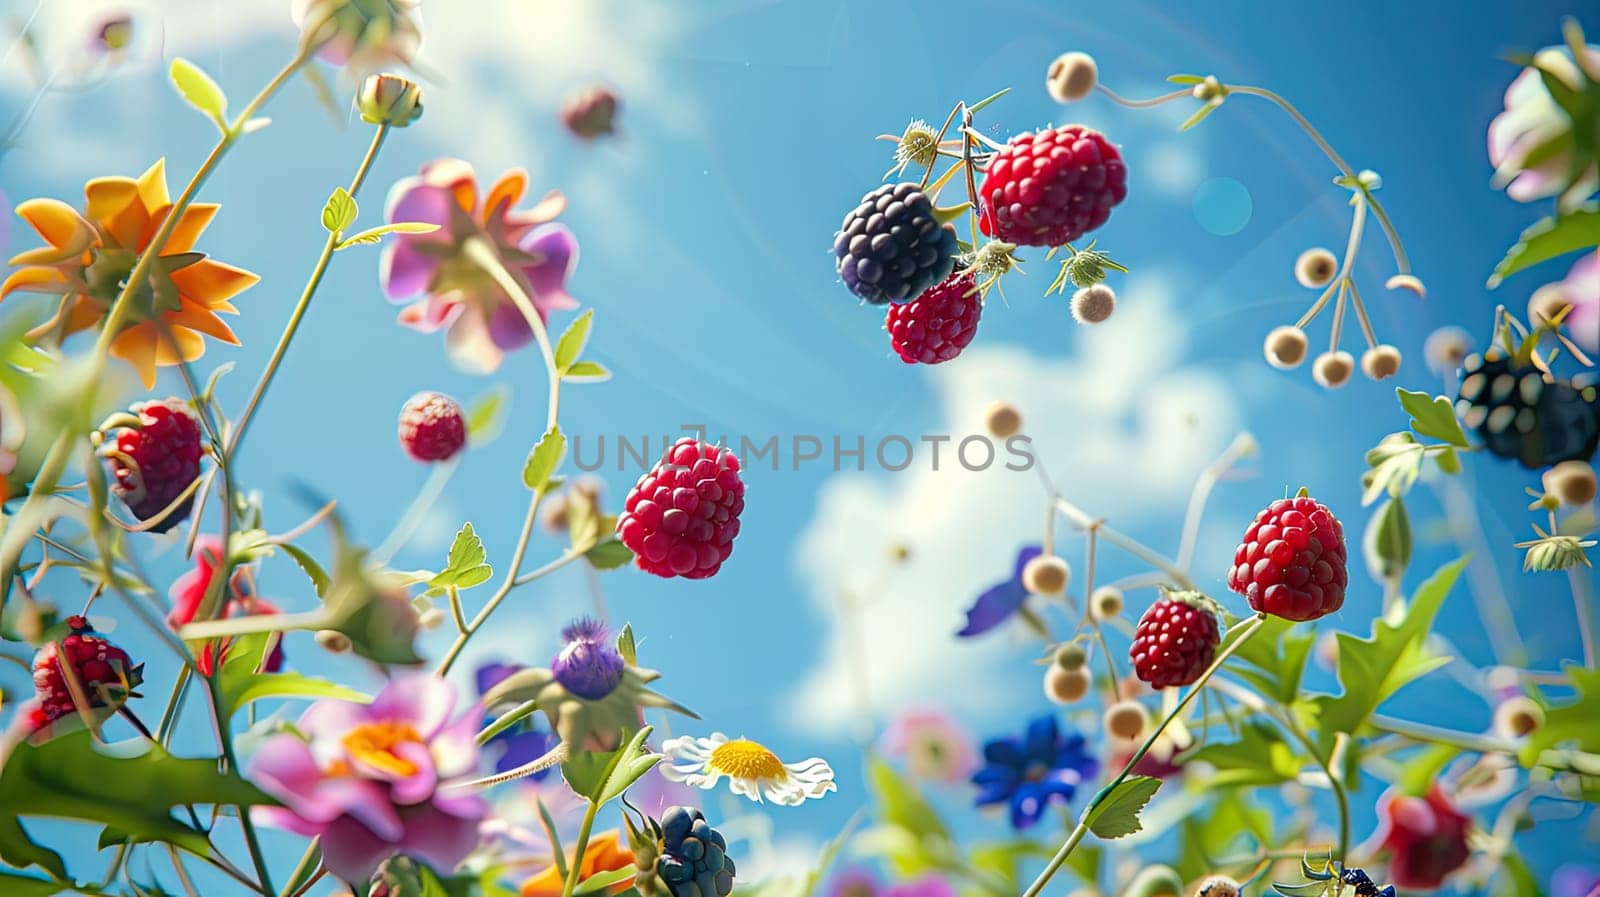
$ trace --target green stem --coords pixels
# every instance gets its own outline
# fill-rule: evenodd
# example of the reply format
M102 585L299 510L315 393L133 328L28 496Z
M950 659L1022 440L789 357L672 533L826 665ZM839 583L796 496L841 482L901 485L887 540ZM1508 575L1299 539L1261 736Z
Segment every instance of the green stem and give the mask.
M1418 742L1445 744L1475 753L1489 753L1516 754L1516 745L1506 741L1474 733L1468 733L1390 717L1374 713L1367 721L1377 730L1402 736Z
M1597 652L1596 643L1600 638L1596 632L1596 622L1593 609L1595 601L1593 582L1587 567L1572 567L1567 571L1572 593L1584 658L1584 666L1593 669L1596 664Z
M1285 711L1274 713L1280 723L1310 755L1327 777L1337 802L1339 817L1339 849L1336 857L1342 864L1348 856L1350 832L1350 815L1348 795L1341 776L1336 774L1328 759L1323 758L1309 736L1294 720L1291 714Z
M269 388L323 278L340 239L340 233L330 231L307 283L247 404L231 433L224 452L225 457L231 461L261 401ZM353 199L357 194L388 134L389 125L379 125L353 177L348 192Z
M385 563L405 546L430 509L438 500L459 466L460 455L445 462L434 464L426 481L391 532L371 555L376 563Z
M599 807L597 802L589 800L575 846L573 861L564 882L561 897L572 897L578 883L578 879L591 832Z
M1104 800L1131 774L1133 769L1147 754L1162 733L1204 689L1212 676L1221 668L1225 661L1257 632L1266 620L1265 614L1258 613L1242 625L1238 635L1221 650L1215 659L1173 709L1151 733L1115 778L1095 795L1084 809L1076 826L1065 841L1031 885L1024 891L1022 897L1037 897L1089 831L1087 821Z
M223 758L230 773L238 774L239 766L233 744L229 721L222 714L222 709L225 705L220 690L220 685L216 677L206 677L210 693L212 716ZM239 804L236 808L248 851L263 893L271 894L273 890L270 875L254 824L250 817L249 807Z
M291 897L297 890L317 879L312 869L321 867L318 861L320 845L320 838L313 838L300 859L279 897Z
M1195 589L1195 585L1185 571L1179 569L1175 562L1159 554L1086 513L1057 495L1054 499L1056 508L1068 519L1083 529L1095 527L1106 541L1117 546L1137 558L1162 571L1178 585L1186 589Z

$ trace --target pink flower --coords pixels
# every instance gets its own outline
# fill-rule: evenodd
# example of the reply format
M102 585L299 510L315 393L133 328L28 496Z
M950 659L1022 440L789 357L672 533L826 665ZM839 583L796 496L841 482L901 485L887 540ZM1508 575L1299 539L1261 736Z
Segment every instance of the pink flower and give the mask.
M1564 320L1566 330L1580 347L1591 353L1600 353L1600 249L1586 251L1574 264L1564 279L1549 287L1559 291L1562 299L1573 307Z
M942 710L926 709L905 712L895 719L883 736L883 749L888 755L902 759L911 775L926 780L952 785L962 783L977 769L977 753L970 735Z
M1578 201L1593 193L1600 180L1600 172L1592 165L1572 179L1572 119L1551 97L1537 68L1528 67L1514 79L1505 94L1505 110L1493 119L1488 130L1488 156L1495 169L1494 182L1516 201L1527 202L1568 192ZM1570 52L1564 48L1547 48L1533 57L1536 64L1573 88L1580 89L1584 78ZM1600 49L1588 46L1587 53L1592 64L1600 67Z
M560 191L551 191L529 210L513 209L527 189L527 173L515 169L504 174L480 198L472 166L463 160L444 158L425 165L418 176L397 181L389 195L387 221L438 224L439 230L425 234L396 234L381 257L380 276L385 294L393 301L405 301L424 293L427 297L407 305L398 317L402 324L428 334L446 327L446 348L452 361L465 370L485 374L498 368L505 352L524 347L534 338L529 323L503 289L462 251L468 240L479 239L493 246L512 275L520 280L544 322L551 311L576 307L577 303L566 291L566 281L577 264L578 243L566 226L552 222L566 204Z
M479 824L488 808L477 794L456 787L473 777L480 759L475 737L482 710L474 705L451 721L457 698L451 686L440 678L420 674L394 677L369 706L333 699L317 701L299 719L296 732L267 737L248 765L249 778L284 806L255 808L253 818L262 823L322 839L323 860L329 871L348 882L362 884L390 856L400 852L422 860L446 875L477 845Z
M317 29L313 38L319 42L317 56L334 65L345 66L358 76L388 65L409 63L421 44L419 0L295 0L290 10L293 23L303 32L310 28Z

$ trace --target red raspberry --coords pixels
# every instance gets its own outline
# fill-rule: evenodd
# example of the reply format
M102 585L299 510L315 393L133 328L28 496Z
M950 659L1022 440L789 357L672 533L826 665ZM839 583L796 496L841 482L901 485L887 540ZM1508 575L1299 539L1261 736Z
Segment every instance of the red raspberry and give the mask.
M117 429L114 442L102 451L112 462L112 473L116 480L113 491L140 521L148 520L159 514L193 483L199 474L202 451L200 426L196 417L180 399L170 398L160 402L152 401L135 404L129 410L140 419L140 426ZM189 516L192 505L192 494L184 503L151 528L152 532L165 532Z
M730 555L740 527L739 516L743 508L745 487L739 475L740 461L732 451L685 436L669 447L655 466L639 480L627 496L615 530L624 544L635 554L638 568L662 577L706 578L716 573Z
M466 440L466 425L463 409L455 399L437 392L425 391L412 396L402 408L398 430L401 446L413 459L423 462L434 462L446 460L454 456L464 447Z
M989 161L979 193L981 230L987 235L1018 245L1057 246L1073 241L1106 223L1111 209L1126 197L1126 168L1118 150L1098 132L1080 125L1064 125L1051 130L1016 135Z
M890 335L892 347L905 363L937 364L955 358L974 338L982 309L982 298L972 274L953 275L909 302L889 305L885 325Z
M1347 583L1347 555L1342 526L1329 509L1301 492L1300 496L1275 501L1257 515L1246 531L1227 576L1230 589L1246 597L1252 609L1293 621L1315 620L1342 607Z
M1213 602L1196 592L1167 591L1140 617L1129 654L1138 678L1157 689L1193 684L1213 661L1220 638Z
M59 657L64 657L89 708L114 708L122 703L141 681L141 667L134 667L126 653L96 634L85 618L74 615L65 621L72 632L59 642L46 643L36 654L32 668L37 700L28 715L29 730L36 733L62 717L74 715L79 711Z

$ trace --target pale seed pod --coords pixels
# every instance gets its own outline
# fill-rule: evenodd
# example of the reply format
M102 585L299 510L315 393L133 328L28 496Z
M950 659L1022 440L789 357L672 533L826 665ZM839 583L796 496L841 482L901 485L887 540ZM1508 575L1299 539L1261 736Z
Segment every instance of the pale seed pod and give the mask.
M1422 281L1413 275L1404 274L1391 276L1386 282L1386 288L1390 290L1406 290L1411 292L1419 298L1424 298L1426 294L1426 289Z
M1510 739L1525 737L1540 727L1545 719L1545 712L1541 706L1525 695L1518 695L1504 700L1496 706L1493 718L1493 730L1502 737Z
M1568 460L1557 463L1542 475L1543 485L1547 493L1556 497L1561 503L1570 507L1579 507L1587 505L1596 499L1597 491L1597 473L1588 462L1581 460Z
M1101 586L1094 591L1090 601L1090 612L1098 620L1105 621L1115 618L1122 613L1125 603L1122 591L1112 586Z
M992 436L1003 439L1017 434L1022 429L1022 417L1019 410L1012 403L1002 400L996 400L987 409L985 419L986 427Z
M1371 380L1382 380L1398 372L1401 365L1401 354L1396 347L1386 344L1381 344L1364 351L1361 361L1362 370Z
M1105 711L1103 722L1108 735L1126 741L1132 741L1143 738L1150 724L1148 711L1140 702L1124 699L1113 704Z
M1087 695L1092 685L1091 676L1085 668L1065 669L1057 664L1052 664L1047 668L1043 681L1044 693L1052 702L1063 705L1075 703Z
M1079 645L1075 643L1067 643L1056 650L1054 657L1054 664L1065 670L1075 670L1082 669L1087 661L1087 652Z
M1022 580L1025 589L1034 594L1056 596L1064 593L1070 579L1070 570L1065 560L1055 555L1039 555L1032 559L1023 567Z
M1471 352L1472 338L1468 331L1458 326L1446 326L1433 331L1427 338L1424 344L1424 359L1430 371L1438 375L1450 374L1458 370L1466 357Z
M1084 99L1093 91L1097 83L1097 64L1091 56L1083 52L1073 51L1061 55L1054 60L1047 71L1046 88L1051 97L1060 103L1066 104Z
M1070 301L1070 313L1079 324L1097 324L1108 320L1112 315L1116 306L1115 292L1107 285L1100 283L1077 290Z
M1296 261L1294 268L1295 279L1303 286L1309 288L1321 288L1330 283L1337 272L1338 262L1332 252L1324 248L1316 247L1302 252Z
M316 631L314 638L317 644L325 650L331 653L338 654L349 651L352 646L350 639L340 631L328 629Z
M1308 342L1306 335L1300 328L1288 325L1284 325L1275 328L1266 336L1263 348L1266 360L1272 367L1282 370L1291 369L1301 364L1306 357Z
M441 609L434 607L420 613L417 619L419 628L424 631L431 631L438 628L443 622L445 618L444 613Z
M1350 353L1342 351L1331 351L1319 355L1313 364L1313 379L1322 386L1329 389L1341 387L1348 381L1354 369L1354 358Z

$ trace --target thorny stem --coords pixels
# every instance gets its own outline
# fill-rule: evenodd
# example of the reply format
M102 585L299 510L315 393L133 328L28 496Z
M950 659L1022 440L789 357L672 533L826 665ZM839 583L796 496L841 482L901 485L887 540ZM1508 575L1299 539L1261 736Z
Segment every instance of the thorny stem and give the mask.
M342 236L339 232L330 231L306 285L243 412L238 418L224 450L225 459L231 462L260 403L269 388L322 280ZM388 134L389 125L379 125L366 152L353 177L348 192L352 198L357 194Z
M1042 871L1023 893L1021 897L1037 897L1089 831L1088 820L1109 795L1131 775L1134 768L1147 754L1162 733L1204 689L1211 678L1233 654L1257 632L1267 619L1265 614L1259 612L1242 625L1238 635L1220 651L1211 665L1205 670L1186 694L1148 736L1140 747L1129 759L1120 773L1094 796L1083 810L1078 823Z

